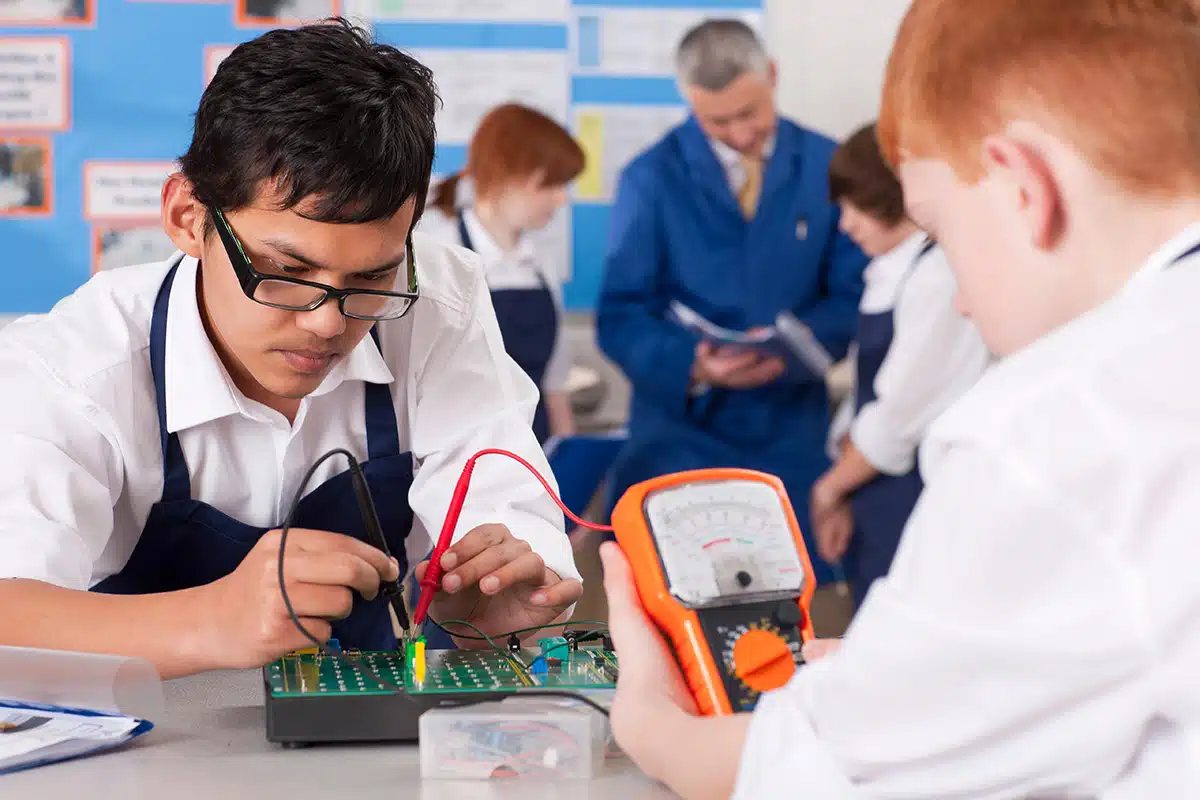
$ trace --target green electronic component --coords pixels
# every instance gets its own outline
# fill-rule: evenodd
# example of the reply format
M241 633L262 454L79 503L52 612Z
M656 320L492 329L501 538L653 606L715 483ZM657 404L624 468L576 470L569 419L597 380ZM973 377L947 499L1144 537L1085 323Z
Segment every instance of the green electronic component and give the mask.
M569 647L566 638L562 637L547 637L539 640L538 645L541 651L542 656L548 659L550 658L567 659L569 652Z

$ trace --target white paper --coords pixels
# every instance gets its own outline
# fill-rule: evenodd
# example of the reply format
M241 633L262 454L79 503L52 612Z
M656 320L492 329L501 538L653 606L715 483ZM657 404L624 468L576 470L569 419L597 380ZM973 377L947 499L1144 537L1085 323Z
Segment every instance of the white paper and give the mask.
M84 716L64 712L7 708L0 704L0 769L10 768L51 757L88 752L96 748L119 743L126 739L140 721L127 717L106 717Z
M567 20L568 0L376 0L376 18L381 20L396 19L415 20L464 21L544 22L563 23Z
M569 84L566 53L562 51L467 49L413 49L410 54L432 70L443 104L436 121L439 144L467 144L482 117L495 106L507 102L519 102L537 109L565 124L567 115Z
M83 0L0 0L0 20L18 20L26 22L36 22L61 21L78 23L86 18L87 6Z
M69 123L69 54L66 39L23 37L0 39L0 128L16 128L24 130L64 130Z
M92 161L85 165L85 193L84 216L93 220L158 220L161 216L161 189L168 176L178 169L176 162L157 161L137 162L106 162Z
M138 720L125 717L81 716L63 712L6 708L0 705L0 759L29 752L35 749L75 738L80 738L104 741L122 738L138 725Z
M577 105L574 109L573 129L587 156L585 171L573 185L574 198L579 201L605 203L612 202L620 172L631 160L658 140L669 130L687 118L687 109L682 106L628 105Z
M122 267L162 261L168 258L176 251L176 247L159 224L128 228L101 228L94 231L95 241L93 271L97 272Z
M569 281L572 273L571 264L572 257L571 214L569 205L559 210L545 228L530 234L540 258L546 266L548 275L556 278L562 283Z
M674 60L677 47L688 30L707 19L716 18L741 19L763 36L763 15L761 11L712 8L693 10L622 8L584 8L576 11L574 31L579 72L619 75L640 75L670 76L674 74ZM598 42L594 41L591 31L598 31Z
M204 82L203 84L206 88L214 76L221 62L232 53L236 46L228 45L211 45L205 47L204 54Z

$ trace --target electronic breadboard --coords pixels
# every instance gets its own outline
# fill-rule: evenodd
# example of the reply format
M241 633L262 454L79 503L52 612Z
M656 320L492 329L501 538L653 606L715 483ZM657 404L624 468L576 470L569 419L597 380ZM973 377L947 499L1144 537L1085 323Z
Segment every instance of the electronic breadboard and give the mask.
M538 648L434 650L413 652L411 644L396 651L341 651L329 656L314 649L289 654L263 668L267 740L289 746L323 743L379 741L417 741L419 715L430 709L475 703L543 690L586 694L597 700L613 693L618 672L616 657L613 651L557 638L541 640Z

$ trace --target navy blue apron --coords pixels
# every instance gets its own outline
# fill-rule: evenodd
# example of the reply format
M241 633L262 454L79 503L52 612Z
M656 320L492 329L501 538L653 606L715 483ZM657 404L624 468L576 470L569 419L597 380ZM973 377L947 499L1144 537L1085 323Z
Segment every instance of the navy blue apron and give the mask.
M163 495L152 508L137 545L124 569L94 586L93 591L117 594L142 594L175 591L211 583L233 572L268 529L256 527L238 521L207 504L192 499L189 472L177 433L167 433L164 385L166 324L170 292L179 264L173 266L164 281L155 302L150 335L150 354L164 465ZM412 455L400 452L400 440L391 393L388 385L367 382L364 387L368 458L362 465L389 548L399 562L402 576L407 572L405 541L414 522L407 498L413 478ZM343 471L303 497L294 519L294 527L331 531L368 541L348 471ZM386 597L380 596L369 602L356 594L351 615L332 624L332 635L343 646L367 650L391 650L397 646ZM447 637L430 647L454 647Z
M855 604L861 605L872 583L887 574L899 544L903 530L924 487L917 465L900 476L880 475L854 492L850 498L856 527L846 555L846 574L852 585ZM875 380L890 348L894 333L894 302L891 310L875 313L860 313L858 322L855 409L856 413L876 399ZM922 258L937 245L931 239L922 248L903 278L896 294L897 299Z
M539 443L544 444L551 434L544 400L543 381L558 335L559 322L557 309L551 292L540 272L538 288L490 290L491 298L507 352L538 387L539 397L532 426ZM459 233L462 246L475 250L462 212L458 216Z

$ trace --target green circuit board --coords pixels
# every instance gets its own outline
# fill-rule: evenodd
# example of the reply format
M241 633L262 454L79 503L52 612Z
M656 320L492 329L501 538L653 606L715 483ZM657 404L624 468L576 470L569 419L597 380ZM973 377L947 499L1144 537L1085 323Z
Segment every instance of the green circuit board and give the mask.
M403 651L344 651L333 657L317 652L303 652L290 654L269 665L266 671L270 693L276 697L394 694L391 684L411 694L517 691L523 689L550 688L568 690L593 690L614 689L618 670L615 653L596 647L581 646L575 650L556 650L553 657L547 658L542 650L530 648L504 653L494 650L430 650L425 653L424 680L416 680L416 670L409 669Z

